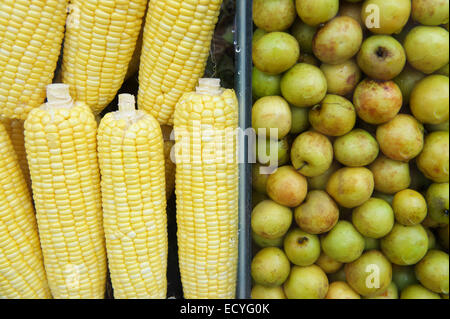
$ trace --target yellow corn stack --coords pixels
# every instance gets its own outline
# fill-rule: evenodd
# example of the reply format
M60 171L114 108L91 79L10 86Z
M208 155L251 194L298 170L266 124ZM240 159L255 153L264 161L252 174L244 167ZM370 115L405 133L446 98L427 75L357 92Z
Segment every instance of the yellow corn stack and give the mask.
M97 157L97 145L96 141L97 125L93 114L85 103L72 101L67 84L50 84L47 90L47 103L31 111L25 123L25 144L29 163L38 224L45 267L50 288L54 298L104 298L106 275L106 256L103 231L100 186L100 176Z
M5 128L8 133L14 149L19 161L19 164L24 177L30 191L31 191L31 183L30 176L26 154L25 146L24 142L24 121L16 119L1 119L0 121L3 122Z
M219 80L209 79L201 79L196 93L185 93L176 107L174 118L176 157L176 186L179 259L184 296L188 299L207 298L220 299L234 298L235 292L238 249L238 166L236 157L237 147L235 135L238 123L238 105L234 91L221 89Z
M25 120L31 109L39 106L45 101L45 86L51 83L60 53L62 40L64 35L64 27L66 19L66 9L68 0L0 0L0 115L7 117Z
M171 135L173 128L169 126L163 125L162 124L161 128L164 140L164 147L165 169L166 191L166 198L169 199L173 194L175 187L175 165L174 160L171 156L172 150L175 143L171 138Z
M164 165L163 138L159 124L152 116L140 111L136 111L134 96L122 93L119 97L119 111L107 114L102 120L98 132L98 152L102 178L103 217L109 266L115 299L133 299L141 298L166 299L167 285L166 274L168 249Z
M140 31L148 0L72 0L71 2L63 53L62 76L63 82L70 85L71 94L76 101L84 102L98 115L114 98L117 92L123 83L129 63L135 50L136 42Z
M22 174L18 160L7 132L1 120L0 122L0 240L0 299L27 299L34 298L38 299L51 298L50 291L47 283L42 256L35 216L30 194Z
M211 41L218 18L222 0L152 0L149 4L144 31L144 35L139 74L139 83L138 106L151 114L162 124L173 124L173 115L175 106L182 94L193 90L199 78L203 76L210 48Z

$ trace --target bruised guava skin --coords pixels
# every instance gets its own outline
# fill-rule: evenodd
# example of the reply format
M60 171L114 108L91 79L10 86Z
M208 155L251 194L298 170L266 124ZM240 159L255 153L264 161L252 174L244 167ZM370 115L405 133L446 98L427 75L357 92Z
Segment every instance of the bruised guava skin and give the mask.
M366 25L372 33L381 34L391 34L400 32L407 23L409 19L411 11L411 0L397 0L393 1L379 0L365 0L361 11L362 19L366 24ZM379 25L371 25L371 16L377 13L380 19L379 21ZM378 8L379 12L374 12L372 7Z
M350 59L339 64L329 64L323 63L320 68L325 76L327 81L328 91L329 94L334 94L338 95L345 96L353 92L355 88L360 81L361 77L361 71L356 63L354 59Z
M290 274L284 285L284 290L288 299L323 299L327 294L329 287L328 278L321 268L316 265L306 266L308 267L293 266Z
M449 294L449 255L443 251L437 250L430 250L427 254L415 267L415 273L417 278L424 287L436 293Z
M295 5L293 0L253 0L253 21L257 27L269 32L278 31L283 31L289 28L293 23L296 17L296 12Z
M391 283L392 279L392 266L388 259L378 250L372 250L365 253L355 261L346 265L345 267L346 279L350 286L358 293L363 296L368 297L376 296L385 291ZM376 283L374 278L370 278L373 276L377 276Z
M298 266L309 266L315 263L318 258L319 258L321 250L319 238L315 235L310 234L298 228L294 228L289 231L286 236L284 242L284 250L289 260L294 264Z
M440 69L449 63L449 32L442 27L426 26L417 26L408 33L403 44L406 52L408 62L416 69L426 74L430 74Z
M316 263L325 273L329 274L333 274L337 272L342 268L343 264L343 263L337 261L326 255L323 251L317 260Z
M396 220L401 224L407 226L411 226L419 224L424 220L427 215L428 210L426 201L424 197L418 192L412 189L406 189L395 194L392 206L393 208Z
M361 15L362 5L361 1L357 0L357 1L340 1L338 16L345 16L350 17L356 20L364 30L365 27L365 23L364 25Z
M402 92L395 82L391 81L378 81L370 79L365 79L359 83L354 92L353 103L359 117L369 124L383 124L393 119L397 115L401 108L403 103Z
M428 250L428 236L422 225L408 226L404 226L396 222L392 231L385 237L381 239L381 249L384 254L392 263L403 266L413 265L420 261L424 257Z
M363 38L363 34L360 24L355 20L353 18L344 16L345 17L336 17L330 21L317 31L313 39L312 47L315 56L324 63L333 64L337 64L342 63L356 55L360 49Z
M424 144L424 130L423 125L416 120L413 116L406 114L399 114L390 121L378 127L376 133L376 138L379 144L381 150L385 155L394 160L407 162L417 156L422 151Z
M295 209L295 219L298 226L303 230L311 234L321 234L329 231L335 226L339 218L339 211L338 207L334 201L326 192L319 190L314 190L309 192L304 203Z
M384 35L376 35L368 38L363 42L360 50L357 56L357 62L362 71L371 78L386 81L394 78L401 73L406 63L406 56L405 51L401 44L393 37Z
M338 204L346 208L354 208L366 202L372 195L374 188L374 178L372 173L369 169L362 167L357 167L353 168L347 167L338 170L329 179L326 189L329 195L331 195Z
M426 136L423 150L417 159L417 165L420 171L429 179L437 183L442 183L449 182L449 131L437 131L439 132L434 132Z
M272 247L279 247L281 248L283 244L284 238L283 236L278 238L272 239L268 239L257 234L253 231L252 232L252 238L255 244L261 248Z
M333 145L335 157L339 162L348 167L362 167L371 164L377 157L379 153L379 146L375 138L369 133L361 129L355 129L350 132L336 139Z
M326 299L361 299L361 296L356 293L347 283L338 281L330 284L328 292L325 298Z
M291 162L295 169L304 176L311 177L318 176L326 172L326 171L331 165L333 158L333 148L329 139L324 135L314 131L308 131L297 136L292 145L291 152Z
M433 219L432 220L428 214L427 216L421 224L425 227L428 228L438 228L443 227L446 225L435 221Z
M337 161L333 161L331 165L328 170L327 170L322 174L318 176L314 177L309 177L307 178L308 182L308 186L310 190L326 190L326 186L329 179L332 174L342 167Z
M289 275L290 269L290 263L286 255L281 249L274 247L270 247L260 250L254 257L251 264L251 274L255 283L270 287L282 285L285 282Z
M393 282L391 282L391 283L385 291L380 294L370 297L365 297L362 299L388 299L386 300L395 299L399 299L399 291L395 283Z
M402 190L406 189L410 186L411 182L410 168L408 163L393 160L381 154L380 154L378 158L368 167L373 174L375 183L375 190L382 193L387 194L394 194Z
M427 124L432 124L436 125L441 124L449 120L449 80L448 76L438 75L431 75L421 80L414 88L411 94L410 107L411 111L415 118L421 122Z
M441 225L449 225L449 183L433 183L428 189L426 193L426 199L428 206L428 216L434 221Z
M326 234L322 235L321 240L322 248L325 254L326 254L331 258L342 263L348 263L354 261L360 257L364 250L365 246L364 238L355 228L350 222L342 220L341 219L331 231Z
M266 96L257 100L252 107L252 126L256 133L257 134L268 138L277 139L281 139L287 135L290 132L292 124L292 113L289 104L281 96Z
M277 171L270 175L267 181L266 191L269 197L276 202L287 207L297 207L303 202L307 194L307 179L291 166L281 166Z
M265 200L258 204L253 210L251 216L251 225L253 232L262 237L268 239L276 239L285 235L291 225L293 217L291 209L278 204L270 200Z
M320 62L312 53L306 53L302 52L300 55L298 62L300 63L304 63L309 64L314 66L319 67L321 63Z
M309 112L309 121L315 130L328 136L340 136L349 132L354 126L356 122L356 112L352 103L345 98L338 95L328 94L321 103L313 107Z
M412 18L416 21L423 25L436 26L448 23L449 21L449 0L412 0Z
M339 7L339 0L296 0L296 7L298 15L306 24L313 26L317 26L328 21L334 17L338 13Z

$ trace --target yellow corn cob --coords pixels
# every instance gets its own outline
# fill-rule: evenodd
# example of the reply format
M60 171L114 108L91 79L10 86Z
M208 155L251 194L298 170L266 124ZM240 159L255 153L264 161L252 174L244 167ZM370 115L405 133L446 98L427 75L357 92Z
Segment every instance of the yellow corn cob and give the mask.
M62 74L63 82L70 85L71 94L75 100L83 102L90 106L94 113L98 114L112 101L123 82L126 74L128 65L135 50L136 43L141 27L148 0L72 0L70 8L71 12L68 19L63 55Z
M150 113L162 124L173 124L173 114L175 106L182 94L193 90L199 78L203 76L210 48L211 41L220 10L222 0L152 0L149 4L144 30L144 36L139 75L139 86L138 107Z
M68 86L61 84L50 84L47 90L47 103L31 111L25 123L25 144L29 163L38 224L47 276L52 295L56 298L104 298L106 273L106 258L102 220L99 166L98 168L96 139L97 125L94 116L87 105L81 102L73 102L70 96Z
M98 152L102 178L103 217L109 267L115 298L122 299L151 298L166 299L167 285L166 275L168 248L164 168L163 137L158 123L152 116L140 111L136 111L134 96L122 93L119 97L119 111L107 114L102 120L98 132Z
M143 27L141 27L141 29L136 45L135 50L131 59L128 66L127 72L125 78L125 80L127 80L132 76L139 70L140 56L142 51L143 37Z
M18 159L4 125L0 120L0 240L0 299L24 298L51 298L50 291L46 279L35 216L30 194L20 169Z
M24 121L16 119L2 119L4 126L8 133L14 149L19 161L20 167L22 171L24 177L30 191L31 191L31 183L30 176L26 154L25 146L24 141Z
M176 157L176 186L179 259L184 298L234 298L235 292L238 248L238 166L236 158L237 145L235 136L238 120L238 106L234 91L220 89L220 83L210 79L202 79L196 93L188 93L183 95L176 107L174 118Z
M175 186L175 164L171 157L171 152L175 142L171 139L171 135L173 128L169 126L163 125L161 127L163 135L164 141L164 147L165 169L166 191L166 197L168 200L172 196Z
M51 83L61 49L61 45L64 34L64 28L66 17L67 0L0 0L0 115L10 118L15 118L25 120L31 109L40 106L45 100L45 86Z

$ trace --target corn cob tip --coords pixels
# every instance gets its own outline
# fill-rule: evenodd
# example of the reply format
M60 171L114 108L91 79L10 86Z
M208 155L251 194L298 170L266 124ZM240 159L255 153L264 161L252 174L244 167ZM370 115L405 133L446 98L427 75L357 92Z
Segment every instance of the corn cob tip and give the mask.
M56 84L51 84L47 85L47 98L48 102L52 103L55 102L59 102L72 99L70 95L69 85L61 83L54 83Z
M202 78L198 80L199 84L196 88L196 93L201 94L208 95L212 95L217 96L215 95L220 95L224 92L223 91L221 87L220 79L216 78Z
M72 98L70 94L69 85L60 83L52 84L47 85L47 100L46 107L71 108L73 104Z
M120 94L119 97L119 102L118 104L119 112L124 112L128 113L129 112L133 112L136 110L135 105L135 99L134 95L128 94Z

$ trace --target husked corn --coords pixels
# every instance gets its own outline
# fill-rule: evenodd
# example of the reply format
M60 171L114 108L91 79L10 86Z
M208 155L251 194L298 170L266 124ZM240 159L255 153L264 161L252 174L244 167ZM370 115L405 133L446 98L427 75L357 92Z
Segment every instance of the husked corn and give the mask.
M20 166L24 177L30 191L31 189L31 182L29 170L26 155L24 135L24 121L16 119L0 119L1 122L3 122L5 128L8 133L14 149L19 161Z
M152 0L149 4L144 30L143 47L140 61L138 107L152 114L161 124L173 124L173 115L176 104L182 95L193 90L199 78L203 76L210 48L211 41L220 11L222 0L188 0L184 1L170 0Z
M46 86L51 83L61 49L61 45L64 35L64 27L66 19L66 11L68 0L0 0L0 116L24 120L32 109L38 107L44 102Z
M127 80L135 74L139 70L141 51L142 53L143 37L143 27L141 27L141 29L136 45L135 50L131 59L128 66L127 72L125 78L125 80Z
M70 7L71 12L68 19L63 55L62 74L63 82L70 85L71 94L75 100L86 103L92 109L95 114L99 113L113 100L124 81L128 66L135 50L136 44L140 31L148 0L72 0Z
M40 236L48 282L54 298L81 298L85 299L104 298L106 277L106 257L102 219L102 213L100 187L100 174L98 165L96 136L97 124L91 111L85 103L73 101L70 96L68 85L53 84L48 86L47 103L31 111L25 123L25 143L30 170Z
M176 191L179 261L184 295L186 299L209 298L235 298L238 246L238 184L237 143L235 137L238 121L238 104L234 91L221 89L220 82L212 79L202 79L196 92L184 94L176 106L174 120L176 159Z
M135 110L134 96L122 93L119 97L119 111L107 114L102 120L98 132L98 150L102 179L102 193L104 213L103 217L109 266L115 298L156 298L161 299L166 298L167 288L167 281L166 277L168 248L164 166L163 138L159 124L151 115Z
M45 274L35 215L30 194L19 164L18 159L4 125L0 120L0 243L0 299L6 298L11 299L46 299L51 297Z

